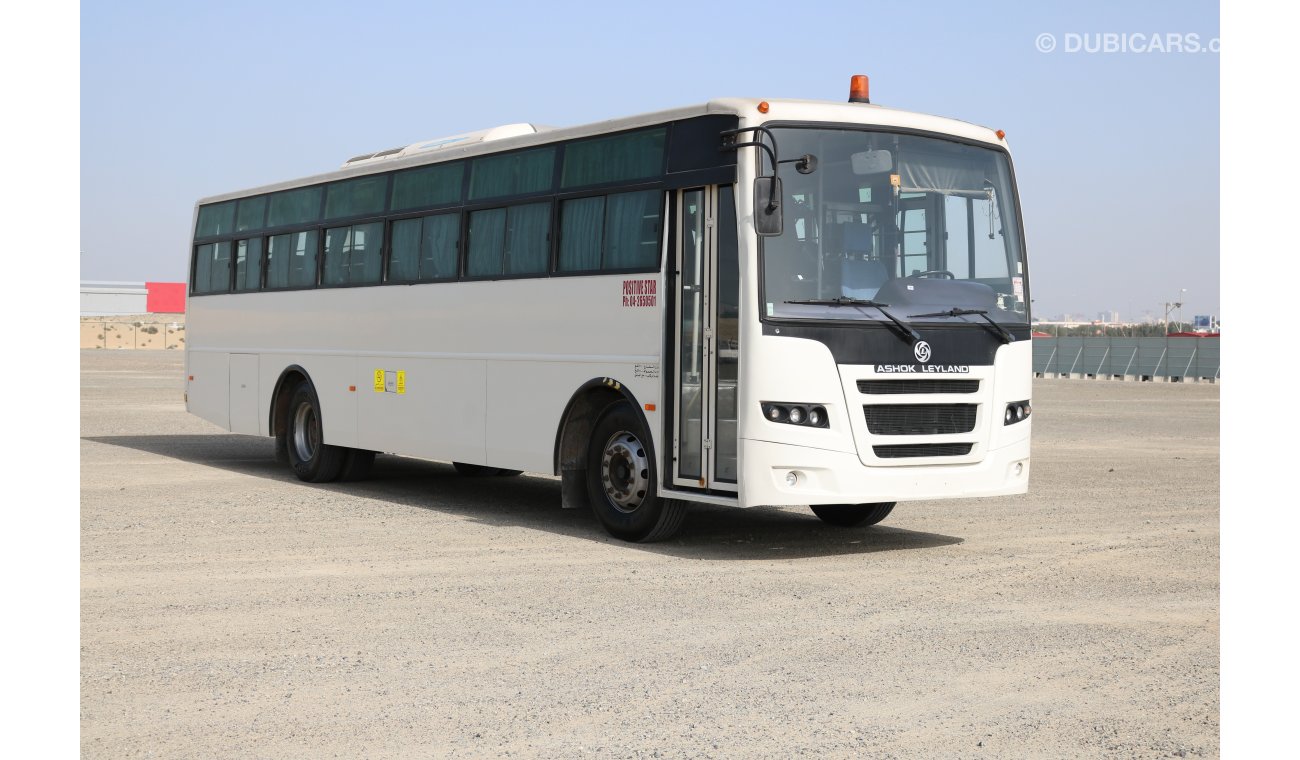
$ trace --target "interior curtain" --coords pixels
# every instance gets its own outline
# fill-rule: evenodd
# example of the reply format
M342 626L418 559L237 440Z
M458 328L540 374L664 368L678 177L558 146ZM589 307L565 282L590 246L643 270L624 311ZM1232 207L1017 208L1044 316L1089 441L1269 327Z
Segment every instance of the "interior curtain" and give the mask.
M435 279L453 277L457 276L456 263L456 245L458 236L459 214L444 214L425 218L422 246L422 258L420 274L421 279Z
M516 206L509 208L509 229L506 244L506 257L505 274L515 274L545 272L549 266L547 261L550 217L550 203L542 203Z
M600 269L604 219L605 197L593 197L566 201L562 207L562 219L561 240L558 269L562 271L591 271Z
M658 258L658 238L661 196L659 190L610 195L607 203L604 269L640 268L653 266Z

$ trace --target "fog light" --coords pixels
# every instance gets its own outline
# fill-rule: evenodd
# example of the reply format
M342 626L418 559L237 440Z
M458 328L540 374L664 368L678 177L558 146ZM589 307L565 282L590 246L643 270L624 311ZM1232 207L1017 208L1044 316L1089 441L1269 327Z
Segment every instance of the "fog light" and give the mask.
M1023 474L1023 463L1016 463L1014 467L1014 473L1017 477Z
M788 486L793 487L797 485L799 477L798 478L798 473L794 471L789 471L786 476L786 482Z
M822 419L822 415L818 408L814 408L809 411L808 416L808 421L811 426L820 426Z
M802 408L798 407L792 407L789 412L789 418L792 423L797 424L801 424L804 420L804 412Z

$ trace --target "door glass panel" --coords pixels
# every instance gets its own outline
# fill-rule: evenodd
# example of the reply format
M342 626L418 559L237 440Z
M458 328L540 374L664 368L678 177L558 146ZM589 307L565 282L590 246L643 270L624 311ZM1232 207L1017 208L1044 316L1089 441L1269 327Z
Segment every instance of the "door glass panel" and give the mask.
M737 451L737 395L739 336L739 312L738 249L736 211L732 186L721 186L718 191L716 266L716 361L715 441L715 480L736 483Z
M678 419L678 473L681 478L703 479L702 439L703 407L703 374L705 347L703 343L704 283L705 218L704 193L701 189L683 192L680 248L681 252L681 267L678 289L680 315L679 354L679 379L680 397Z

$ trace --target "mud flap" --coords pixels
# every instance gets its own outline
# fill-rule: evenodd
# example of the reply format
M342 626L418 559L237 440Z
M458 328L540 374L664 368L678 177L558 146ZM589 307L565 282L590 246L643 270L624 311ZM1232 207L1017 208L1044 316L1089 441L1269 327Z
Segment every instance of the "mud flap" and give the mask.
M566 509L589 508L590 504L586 486L586 469L564 469L561 475L562 508Z

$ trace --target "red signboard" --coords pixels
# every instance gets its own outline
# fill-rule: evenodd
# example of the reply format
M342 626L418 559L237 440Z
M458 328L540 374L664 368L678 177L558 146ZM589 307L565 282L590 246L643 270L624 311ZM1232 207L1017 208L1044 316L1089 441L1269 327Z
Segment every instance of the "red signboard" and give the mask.
M185 283L146 282L146 309L148 313L185 313L185 305L186 287Z

